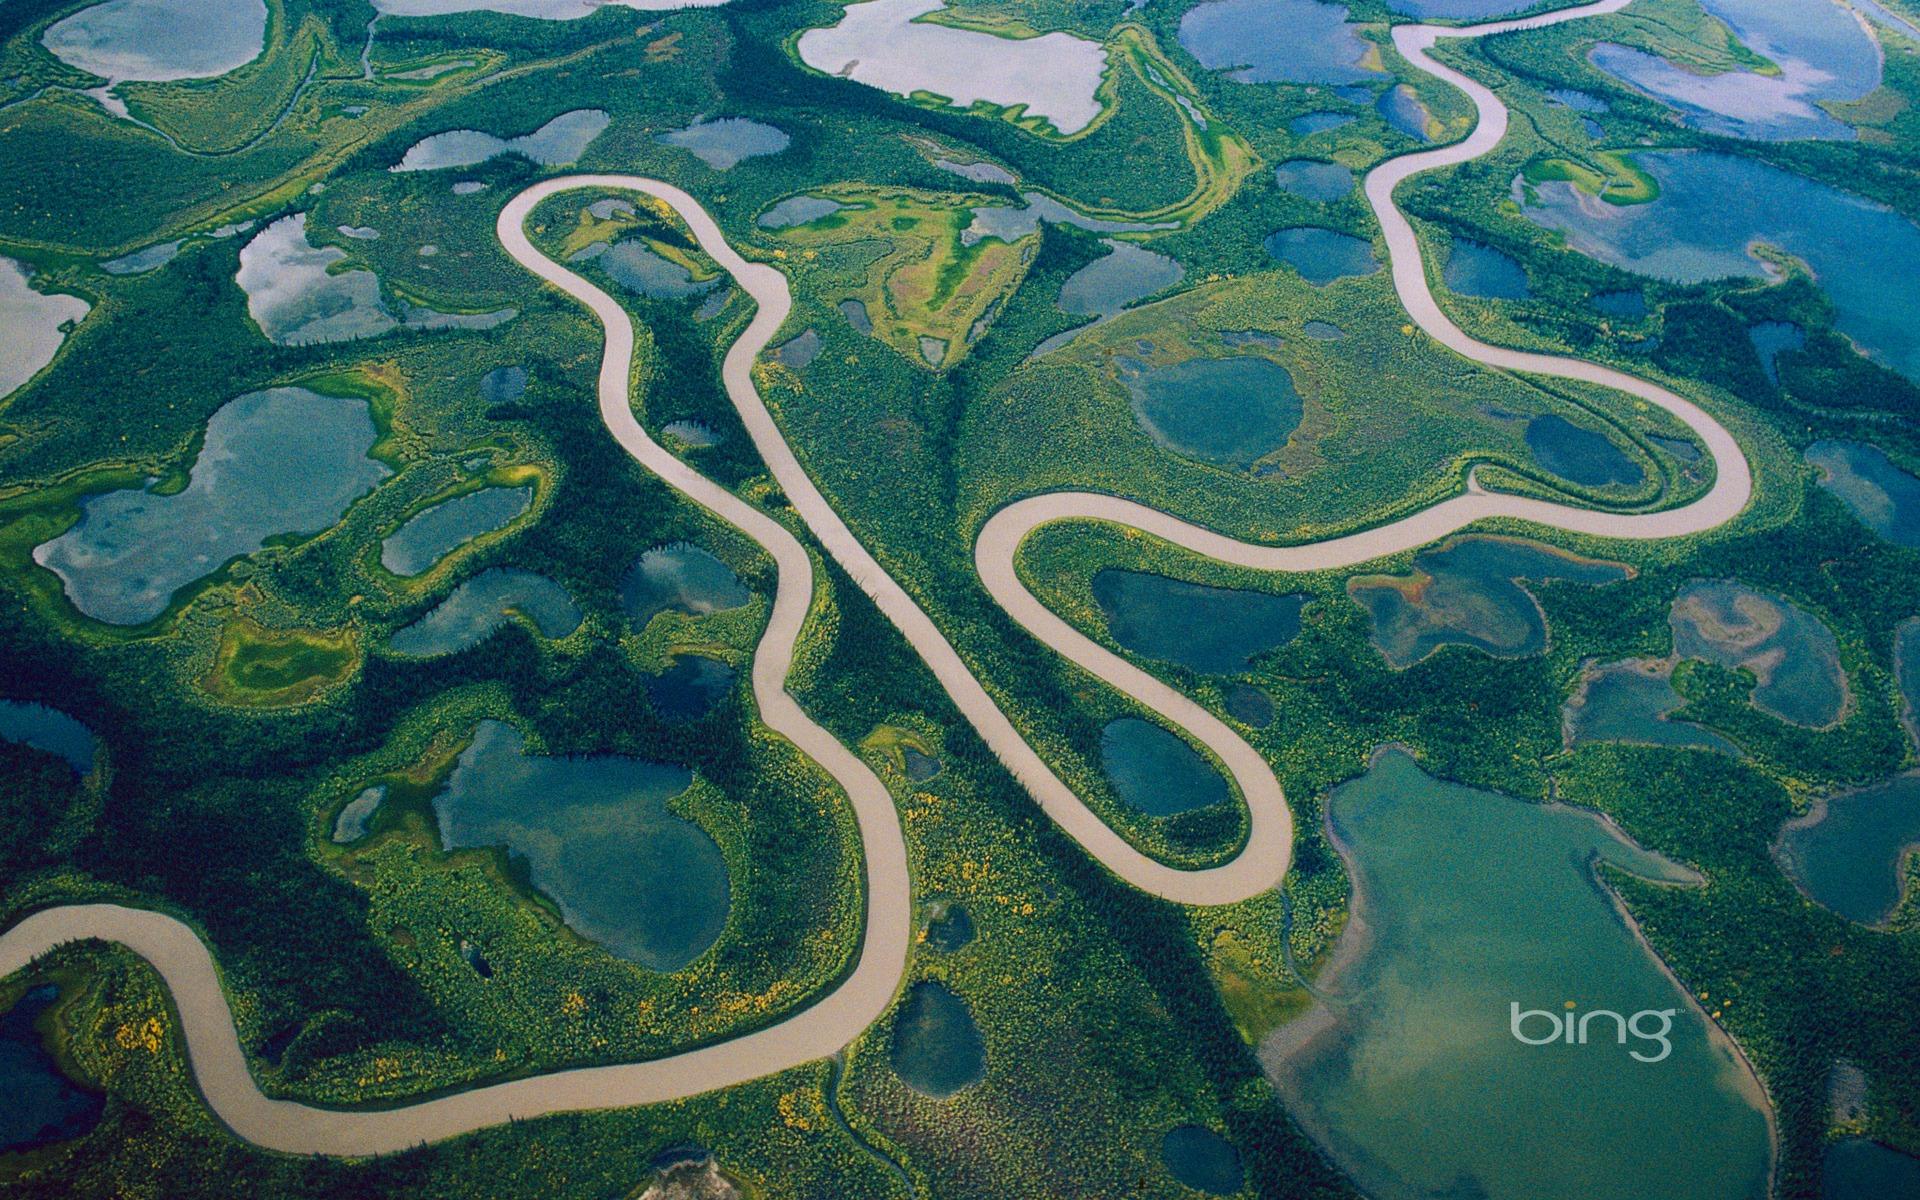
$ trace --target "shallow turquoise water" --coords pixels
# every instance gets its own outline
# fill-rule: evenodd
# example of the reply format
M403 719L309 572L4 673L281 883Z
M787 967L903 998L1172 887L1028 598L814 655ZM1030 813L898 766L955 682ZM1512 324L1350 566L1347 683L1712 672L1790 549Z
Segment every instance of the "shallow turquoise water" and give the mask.
M67 761L77 775L84 776L92 771L98 742L90 729L69 715L46 705L0 700L0 740L20 743L57 756Z
M1844 710L1847 693L1835 636L1819 619L1784 600L1729 581L1700 581L1683 588L1674 601L1670 617L1675 654L1732 669L1745 668L1757 677L1751 700L1756 708L1786 721L1808 727L1822 727L1836 721Z
M1660 183L1660 197L1646 204L1618 206L1583 196L1563 182L1520 187L1528 220L1566 233L1570 248L1623 269L1680 283L1695 283L1729 276L1761 278L1769 272L1749 249L1756 242L1782 248L1806 262L1834 306L1836 326L1880 363L1920 380L1920 279L1911 266L1920 259L1920 225L1876 202L1755 161L1710 152L1677 150L1640 152L1633 158Z
M1246 669L1253 656L1289 642L1300 630L1300 613L1307 597L1299 593L1282 595L1202 585L1154 574L1110 568L1097 572L1090 587L1115 642L1136 653L1177 663L1200 672L1232 672Z
M1109 723L1103 731L1100 750L1103 769L1121 801L1150 816L1165 817L1225 802L1231 797L1225 781L1215 767L1181 738L1154 723L1126 716Z
M513 487L488 487L456 497L419 512L382 542L381 565L394 574L407 578L425 572L454 550L477 537L499 530L529 511L535 494L532 486Z
M1573 483L1593 487L1638 485L1645 479L1644 470L1604 433L1574 423L1556 414L1544 414L1530 419L1525 432L1525 441L1534 458L1543 468Z
M912 985L900 1006L893 1025L890 1058L895 1072L910 1087L924 1095L943 1100L978 1082L984 1075L986 1060L985 1044L965 1002L941 982L927 981Z
M564 587L544 576L519 568L491 568L460 584L446 599L425 615L392 635L389 644L395 652L411 655L434 655L454 653L478 645L517 614L531 621L543 638L556 639L570 635L581 623L582 614Z
M1482 536L1469 536L1414 555L1414 575L1401 577L1362 576L1350 581L1348 593L1372 615L1372 640L1391 666L1400 669L1413 665L1445 645L1469 646L1499 657L1520 657L1544 651L1549 634L1538 604L1519 581L1564 581L1596 585L1626 578L1626 569L1618 564L1574 559L1534 543Z
M1241 356L1215 359L1193 359L1169 366L1148 368L1123 376L1135 417L1154 440L1171 452L1221 466L1246 467L1282 446L1302 419L1303 404L1286 369L1262 357Z
M1367 275L1380 269L1370 242L1353 236L1318 227L1291 227L1276 231L1265 239L1264 247L1273 258L1291 266L1310 283L1324 285L1340 278Z
M1809 463L1820 469L1822 486L1845 502L1860 520L1882 538L1905 547L1920 548L1920 479L1900 469L1877 447L1867 443L1844 441L1819 441L1809 446L1804 453Z
M1350 83L1378 78L1378 73L1362 65L1371 45L1359 36L1357 26L1348 22L1346 8L1316 0L1209 0L1188 10L1181 19L1178 36L1181 46L1206 68L1228 71L1228 78L1244 83Z
M186 488L165 497L138 488L101 494L83 500L81 521L62 535L35 548L34 560L59 575L74 606L86 615L111 624L136 625L161 615L177 590L215 571L230 559L258 551L270 537L316 533L335 524L351 504L391 471L369 455L377 434L365 399L323 396L301 388L278 388L244 395L223 405L210 419Z
M636 629L644 628L654 615L671 610L698 617L747 605L752 596L729 566L706 550L690 543L683 542L648 550L639 557L621 585L622 602Z
M568 926L613 954L659 971L674 971L693 961L721 935L729 907L729 876L719 848L700 826L672 814L665 803L688 787L692 777L685 768L611 755L545 757L526 754L520 733L504 722L482 721L434 805L445 847L503 847L525 863L532 885L558 905Z
M1594 859L1657 881L1685 881L1684 870L1628 843L1590 812L1530 803L1433 779L1401 751L1388 751L1367 774L1333 791L1328 820L1356 883L1355 919L1342 936L1341 965L1320 980L1331 1001L1269 1039L1261 1053L1290 1109L1375 1200L1413 1200L1451 1194L1497 1200L1633 1200L1683 1196L1691 1200L1760 1200L1769 1181L1769 1134L1759 1087L1637 938L1593 879ZM1568 1005L1589 1021L1586 1042L1525 1045L1512 1031L1514 1012L1540 1011L1520 1028L1536 1041ZM1660 1058L1660 1013L1671 1014L1670 1051ZM1624 1030L1601 1011L1637 1022L1637 1033Z

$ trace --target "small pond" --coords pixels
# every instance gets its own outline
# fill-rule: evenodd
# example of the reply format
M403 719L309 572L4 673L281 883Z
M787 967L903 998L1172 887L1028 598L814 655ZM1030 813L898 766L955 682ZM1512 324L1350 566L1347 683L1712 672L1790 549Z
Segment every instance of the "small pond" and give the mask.
M1920 1160L1867 1138L1849 1137L1831 1143L1825 1151L1822 1165L1820 1199L1825 1200L1912 1200L1920 1195Z
M724 118L719 120L699 121L683 129L657 135L656 141L688 150L709 167L722 172L747 159L779 153L791 144L790 136L776 127L743 118Z
M443 792L433 801L445 847L502 847L524 864L531 884L558 905L569 928L617 955L658 971L675 971L693 961L719 938L729 910L729 874L718 846L699 826L670 812L666 802L688 788L692 777L686 768L612 755L549 757L529 755L519 732L503 722L482 720Z
M985 1044L966 1004L942 982L924 981L910 987L897 1012L892 1031L890 1060L896 1073L912 1090L936 1099L946 1099L983 1079L986 1062Z
M1187 1188L1213 1195L1228 1195L1239 1192L1245 1180L1239 1154L1230 1142L1207 1128L1197 1125L1182 1125L1169 1130L1163 1137L1160 1148L1161 1159L1175 1179Z
M1102 766L1116 794L1127 805L1150 816L1165 817L1229 801L1230 794L1225 780L1210 762L1178 736L1154 723L1131 716L1111 721L1102 732L1100 748Z
M364 838L370 831L375 814L387 795L387 785L381 784L364 788L344 805L336 817L329 839L336 844L348 844Z
M476 646L516 615L531 622L543 637L554 640L568 636L581 624L582 613L564 587L543 575L517 568L491 568L460 584L445 600L415 622L393 633L389 644L396 653L419 656L450 654Z
M608 246L602 244L576 255L574 260L591 260L616 282L630 291L655 299L684 299L705 294L718 286L721 280L718 275L698 281L687 267L656 252L640 239L627 239Z
M1844 918L1866 925L1880 924L1891 915L1903 896L1906 860L1920 845L1920 774L1908 773L1859 790L1821 799L1807 816L1788 822L1778 844L1779 857L1790 876L1810 898Z
M780 230L805 225L837 212L848 206L840 202L827 198L804 195L796 195L784 199L765 210L757 219L756 224L765 229Z
M1107 568L1095 574L1090 587L1115 642L1130 651L1205 672L1225 673L1245 670L1254 656L1287 643L1299 632L1301 611L1308 597L1300 593L1280 595L1257 591L1207 586L1149 573Z
M1216 465L1244 468L1283 446L1303 417L1303 404L1286 369L1264 357L1195 358L1169 366L1147 367L1122 375L1136 418L1155 442L1174 453Z
M49 984L28 989L0 1019L0 1094L6 1095L6 1103L0 1106L0 1155L77 1138L96 1126L105 1108L102 1095L81 1088L68 1079L46 1047L36 1025L59 998L57 989Z
M1293 159L1280 164L1275 171L1277 184L1286 192L1305 199L1317 202L1331 202L1342 198L1353 190L1355 182L1354 172L1339 163L1308 159Z
M1801 350L1806 340L1804 331L1795 323L1764 320L1749 327L1748 336L1768 381L1778 388L1780 382L1778 359L1781 354Z
M1308 137L1344 126L1357 119L1351 114L1324 111L1305 114L1295 118L1289 124L1289 128L1296 137Z
M1316 285L1324 285L1341 278L1368 275L1378 270L1379 264L1370 241L1332 230L1316 227L1289 227L1277 231L1265 238L1264 247L1273 258L1291 266L1307 281Z
M1376 104L1376 110L1389 127L1419 142L1432 141L1433 118L1418 94L1410 85L1397 84L1381 94Z
M490 405L509 403L520 399L525 393L529 377L525 366L502 366L489 370L481 377L479 389L482 400Z
M622 604L637 629L643 628L657 613L673 610L697 617L741 607L752 598L729 565L699 546L683 542L648 550L640 556L621 584Z
M1524 266L1509 255L1481 243L1455 239L1443 270L1443 279L1448 288L1458 294L1480 298L1514 300L1526 298L1531 294Z
M458 129L431 135L411 146L391 171L411 172L473 166L503 155L518 155L543 166L560 166L574 164L589 146L610 124L609 114L599 109L578 109L560 114L530 133L506 139L477 130Z
M1729 581L1699 581L1684 587L1673 602L1670 619L1676 655L1752 672L1757 682L1751 697L1755 707L1782 720L1805 727L1820 728L1840 720L1849 696L1835 636L1819 619L1788 602Z
M1556 414L1542 414L1529 420L1524 437L1529 451L1542 468L1570 482L1587 487L1634 486L1646 479L1643 468L1604 433L1570 421Z
M670 666L662 673L643 676L646 694L654 710L662 719L672 722L688 722L703 718L731 692L736 677L733 668L723 661L703 655L689 653L674 656Z
M80 521L58 537L35 548L35 561L59 575L74 606L89 617L112 624L137 625L161 615L178 589L217 570L230 559L258 551L270 537L319 533L335 524L351 504L391 471L369 455L377 435L367 402L288 387L247 394L225 404L212 415L185 488L167 496L133 488L93 496L82 501Z
M941 953L954 953L972 943L976 935L975 926L966 908L957 902L945 901L936 905L927 927L925 941L930 948Z
M423 573L455 549L480 536L500 530L530 510L535 495L533 486L489 487L470 492L420 511L382 542L380 560L383 567L397 576L408 577Z
M1184 269L1177 260L1129 243L1106 239L1103 243L1110 252L1078 270L1063 283L1058 298L1058 307L1068 315L1108 317L1138 301L1175 285L1184 277Z
M1273 699L1265 692L1248 684L1236 683L1228 686L1223 695L1225 709L1230 717L1252 728L1265 728L1271 725L1276 715Z
M79 777L92 772L98 743L91 730L68 714L42 704L0 700L0 740L23 744L64 759Z
M1486 536L1469 536L1415 554L1411 576L1357 576L1348 585L1349 594L1371 613L1373 642L1394 669L1413 665L1445 645L1469 646L1499 657L1520 657L1542 652L1547 645L1548 627L1542 609L1521 581L1540 583L1558 581L1597 585L1628 578L1628 570L1619 564L1581 559L1536 543Z
M1820 485L1841 499L1870 530L1900 547L1920 548L1920 479L1897 467L1880 448L1867 443L1844 441L1822 441L1811 444L1804 453L1807 460L1821 472Z

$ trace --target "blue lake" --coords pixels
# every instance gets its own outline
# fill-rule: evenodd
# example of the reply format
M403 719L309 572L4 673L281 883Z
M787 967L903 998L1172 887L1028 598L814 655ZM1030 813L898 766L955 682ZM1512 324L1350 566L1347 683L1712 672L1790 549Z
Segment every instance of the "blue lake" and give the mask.
M516 568L492 568L460 584L446 599L418 620L392 634L389 645L397 653L422 656L454 653L479 644L516 615L530 621L543 637L555 640L569 635L581 624L582 614L564 587L540 574Z
M1570 421L1556 414L1544 414L1530 419L1524 435L1529 452L1543 468L1573 483L1590 487L1635 486L1645 479L1643 469L1605 434Z
M656 141L688 150L710 168L724 171L749 158L780 153L792 143L789 135L773 126L740 117L698 122L683 129L657 135Z
M104 1110L104 1097L73 1084L61 1071L35 1026L57 999L57 990L48 984L29 989L0 1019L0 1090L7 1098L0 1106L0 1154L32 1148L79 1137L97 1124Z
M1174 365L1136 370L1123 376L1135 416L1154 441L1174 453L1216 465L1245 468L1282 446L1303 417L1303 404L1286 369L1265 358L1242 356L1216 359L1191 359Z
M64 759L79 777L92 772L98 741L90 729L72 717L46 705L0 700L0 739L26 745Z
M333 526L351 505L391 471L369 455L377 436L366 400L324 396L302 388L278 388L247 394L223 405L210 419L186 488L168 496L131 488L84 499L80 522L58 537L35 548L34 560L59 575L74 606L86 615L111 624L138 625L162 614L176 591L216 570L231 559L258 551L270 537L313 534Z
M517 487L486 487L437 504L418 513L383 541L380 560L383 567L397 576L410 577L427 571L449 553L475 538L501 529L528 511L535 495L532 486Z
M263 52L268 14L263 0L108 0L82 8L48 27L40 40L47 50L66 64L114 83L125 81L159 82L218 77L247 64Z
M1355 183L1354 172L1339 163L1309 159L1294 159L1281 163L1275 170L1276 183L1285 191L1305 199L1323 203L1340 199L1352 191Z
M671 665L662 673L645 676L643 682L649 700L657 714L666 721L685 722L701 719L731 691L736 676L732 667L718 659L691 653L674 656Z
M579 109L562 113L528 134L507 138L472 129L458 129L428 136L409 148L393 172L411 172L473 166L503 155L518 155L543 166L572 165L610 124L610 114L598 109Z
M1149 573L1107 568L1095 574L1090 587L1115 642L1129 650L1205 672L1224 673L1245 670L1253 656L1287 643L1300 631L1300 613L1308 597L1299 593L1280 595L1248 590L1206 586Z
M980 1081L985 1073L986 1049L978 1027L964 1001L943 983L925 980L912 986L899 1006L892 1031L890 1060L896 1073L912 1089L931 1098L946 1099Z
M1783 353L1802 349L1806 341L1804 331L1797 325L1789 322L1765 321L1749 326L1748 337L1770 383L1779 387L1778 357Z
M848 206L836 200L805 195L796 195L784 199L765 210L757 219L756 224L765 229L779 230L805 225L839 211Z
M1686 125L1712 133L1755 140L1851 139L1853 129L1820 108L1821 103L1857 101L1880 86L1882 74L1881 51L1869 30L1844 5L1818 0L1784 6L1776 0L1701 0L1702 8L1728 26L1748 48L1771 61L1779 69L1770 75L1743 69L1708 75L1635 48L1612 43L1597 44L1588 55L1594 66L1675 107Z
M1244 83L1289 82L1331 84L1367 81L1379 77L1378 56L1372 45L1358 35L1358 26L1348 22L1346 8L1317 0L1209 0L1188 10L1179 22L1179 42L1205 68L1228 71L1228 78Z
M1432 778L1401 751L1386 751L1366 774L1334 790L1327 805L1328 825L1353 878L1356 902L1332 968L1317 980L1326 1000L1266 1040L1260 1055L1292 1113L1374 1200L1426 1200L1447 1195L1489 1200L1649 1200L1754 1200L1767 1194L1771 1154L1765 1097L1758 1084L1629 927L1595 877L1595 862L1659 883L1691 882L1685 869L1630 843L1590 811L1533 803ZM1546 1021L1576 1011L1588 1029L1585 1041L1547 1043ZM1672 1025L1644 1019L1631 1034L1625 1021L1639 1012L1666 1013ZM1525 1016L1526 1043L1512 1032L1516 1011Z
M1213 1195L1228 1195L1239 1192L1244 1182L1244 1174L1239 1154L1230 1142L1203 1126L1183 1125L1169 1130L1163 1137L1160 1150L1162 1160L1174 1178L1187 1188Z
M743 586L734 571L714 555L699 546L683 542L644 551L620 585L623 606L637 629L644 628L653 616L666 611L677 611L692 616L702 616L741 607L749 602L752 594Z
M532 885L557 904L568 927L614 954L658 971L675 971L693 961L719 938L729 910L729 874L718 846L699 826L670 812L666 803L692 783L688 769L613 755L550 757L528 755L520 733L504 722L481 721L443 791L433 801L444 847L502 847L523 862Z
M1377 111L1391 128L1419 142L1432 141L1430 129L1432 117L1416 91L1408 85L1398 83L1382 94L1376 104Z
M1823 727L1837 721L1845 710L1848 693L1835 635L1817 618L1780 597L1768 595L1731 581L1711 580L1689 584L1675 597L1669 619L1676 655L1752 672L1756 680L1751 699L1755 707L1784 721L1807 727Z
M1481 298L1514 300L1527 298L1530 293L1526 272L1519 262L1505 253L1476 242L1455 239L1443 269L1443 279L1447 287L1458 294Z
M1707 749L1738 756L1739 748L1723 736L1692 722L1673 720L1668 715L1685 705L1684 698L1674 689L1668 664L1650 661L1627 661L1595 668L1568 707L1566 718L1571 743L1602 742Z
M1628 571L1622 565L1577 558L1535 543L1473 534L1415 554L1409 576L1357 576L1348 583L1349 594L1368 611L1373 621L1372 641L1394 669L1411 666L1445 645L1469 646L1503 658L1539 654L1547 646L1548 628L1539 604L1521 582L1562 581L1596 585L1627 578Z
M1686 285L1724 277L1763 278L1771 272L1751 250L1755 243L1778 247L1806 262L1834 306L1836 326L1880 363L1920 380L1920 278L1911 265L1920 260L1920 225L1878 203L1755 161L1702 151L1655 151L1637 154L1634 159L1660 183L1660 196L1646 204L1613 205L1582 194L1566 182L1519 186L1528 220L1565 233L1570 248L1622 269Z
M1294 118L1289 125L1291 132L1298 137L1307 137L1341 127L1353 122L1356 118L1351 114L1332 112L1313 112Z
M1070 315L1103 317L1110 316L1138 301L1175 285L1184 277L1184 269L1176 259L1128 243L1107 239L1108 253L1078 270L1062 284L1057 303L1060 309Z
M1182 739L1155 723L1127 716L1110 722L1103 731L1100 749L1103 768L1119 799L1137 811L1156 817L1165 817L1229 801L1230 795L1226 782L1215 767Z
M1342 278L1369 275L1380 268L1370 241L1332 230L1316 227L1289 227L1277 231L1265 238L1264 247L1273 258L1294 268L1305 280L1316 285L1324 285Z
M1920 479L1896 466L1882 450L1868 443L1831 440L1812 443L1804 452L1807 461L1820 471L1820 485L1841 499L1865 525L1882 538L1904 547L1920 549Z

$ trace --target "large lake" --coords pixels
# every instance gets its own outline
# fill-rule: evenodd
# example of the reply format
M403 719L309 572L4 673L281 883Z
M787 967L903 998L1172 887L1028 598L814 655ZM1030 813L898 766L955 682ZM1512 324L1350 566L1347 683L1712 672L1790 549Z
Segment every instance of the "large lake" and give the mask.
M1833 0L1804 0L1786 5L1777 0L1699 0L1704 10L1726 24L1746 47L1772 62L1778 71L1737 70L1709 75L1639 49L1612 43L1594 45L1588 58L1596 67L1675 107L1687 125L1712 133L1758 140L1851 139L1855 131L1820 106L1859 100L1881 86L1882 52L1872 33L1850 9Z
M1179 44L1206 68L1228 71L1228 78L1244 83L1287 82L1329 84L1359 83L1381 78L1378 51L1359 35L1359 26L1348 21L1346 7L1317 0L1209 0L1188 10L1180 19Z
M1591 812L1532 803L1431 778L1402 751L1388 751L1365 776L1334 790L1327 820L1354 877L1355 912L1321 986L1328 997L1312 1012L1269 1037L1261 1053L1291 1110L1375 1200L1468 1196L1490 1200L1634 1200L1681 1195L1693 1200L1757 1200L1767 1194L1771 1136L1759 1085L1631 930L1594 878L1595 860L1662 883L1688 881L1685 869L1632 845ZM1544 1043L1547 1024L1570 1012L1592 1019L1585 1044ZM1525 1044L1511 1032L1515 1006L1529 1016L1521 1031L1541 1044ZM1660 1059L1660 1017L1671 1015L1670 1052ZM1639 1035L1598 1014L1611 1011L1638 1022Z
M268 10L263 0L109 0L84 8L48 27L41 41L48 51L69 65L109 81L162 81L215 77L247 64L263 52Z
M837 25L807 30L798 40L797 50L807 66L902 96L927 93L963 108L982 102L1003 108L1022 107L1026 116L1044 118L1063 135L1086 129L1101 110L1096 92L1107 66L1107 53L1102 44L1059 31L1019 40L920 19L945 9L944 0L867 0L847 6Z
M17 390L53 360L65 338L68 324L80 322L90 310L90 305L79 297L38 292L29 285L27 271L16 261L0 255L0 325L8 334L0 340L0 400Z
M365 399L326 396L291 386L251 393L224 404L211 418L186 487L168 496L134 488L97 495L83 501L81 521L58 537L35 548L34 560L59 575L74 606L86 615L111 624L136 625L160 616L177 590L221 567L227 560L259 550L269 537L318 533L335 524L353 502L391 471L368 455L378 435Z
M1686 285L1726 277L1763 278L1775 272L1754 253L1756 243L1780 248L1806 262L1835 307L1835 325L1880 363L1920 380L1920 276L1911 265L1920 260L1920 225L1876 202L1755 161L1704 151L1673 150L1640 153L1633 159L1659 183L1659 197L1645 204L1615 205L1580 192L1570 183L1516 184L1528 220L1565 233L1570 248L1622 269Z

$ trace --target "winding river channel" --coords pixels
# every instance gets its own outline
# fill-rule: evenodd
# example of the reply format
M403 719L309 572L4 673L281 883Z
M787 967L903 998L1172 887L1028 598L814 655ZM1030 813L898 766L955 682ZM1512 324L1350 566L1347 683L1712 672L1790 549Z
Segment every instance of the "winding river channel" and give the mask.
M618 301L534 248L523 226L537 203L558 193L583 189L635 191L662 199L681 216L702 248L758 303L756 315L725 356L722 380L760 454L811 533L902 632L988 745L1057 823L1120 878L1159 897L1192 905L1231 904L1279 885L1290 864L1294 821L1274 771L1249 744L1196 702L1076 631L1028 591L1015 572L1015 552L1028 533L1052 521L1095 520L1133 527L1206 557L1256 569L1296 572L1343 568L1427 544L1483 518L1510 518L1586 535L1641 539L1681 536L1713 528L1740 514L1752 494L1750 467L1732 435L1699 407L1662 387L1593 363L1491 346L1471 339L1441 312L1430 289L1414 230L1391 200L1396 185L1418 172L1468 161L1499 143L1509 115L1490 90L1429 57L1441 38L1482 36L1617 11L1630 0L1605 0L1540 16L1464 27L1399 26L1395 46L1408 61L1467 93L1479 111L1478 125L1463 142L1388 160L1366 176L1365 194L1385 234L1397 294L1420 329L1456 353L1490 367L1586 381L1627 392L1674 414L1701 438L1717 466L1711 491L1682 508L1618 515L1468 487L1465 493L1392 523L1320 542L1283 548L1242 542L1130 501L1084 491L1047 493L1003 507L981 528L974 559L985 588L1025 629L1068 659L1187 730L1224 764L1251 812L1248 843L1233 861L1191 872L1156 862L1129 845L1070 790L1024 739L934 623L861 544L809 477L751 382L752 365L786 320L792 299L784 274L742 258L698 200L667 183L632 175L573 175L534 183L504 206L496 230L504 249L522 266L587 307L606 330L597 397L606 427L636 461L759 544L779 568L772 614L753 659L752 684L761 719L821 765L848 792L863 842L866 900L864 938L854 970L825 997L774 1025L729 1041L653 1061L569 1070L497 1083L395 1109L325 1110L263 1095L249 1072L211 951L191 926L160 912L105 904L63 906L34 913L0 936L0 978L60 944L90 938L119 942L149 961L171 988L197 1083L213 1109L240 1137L269 1149L302 1154L370 1156L550 1113L628 1107L703 1093L830 1057L881 1017L903 981L910 939L911 894L904 837L891 795L871 769L803 711L784 686L815 587L812 560L797 538L770 516L694 470L647 435L630 406L635 329Z

